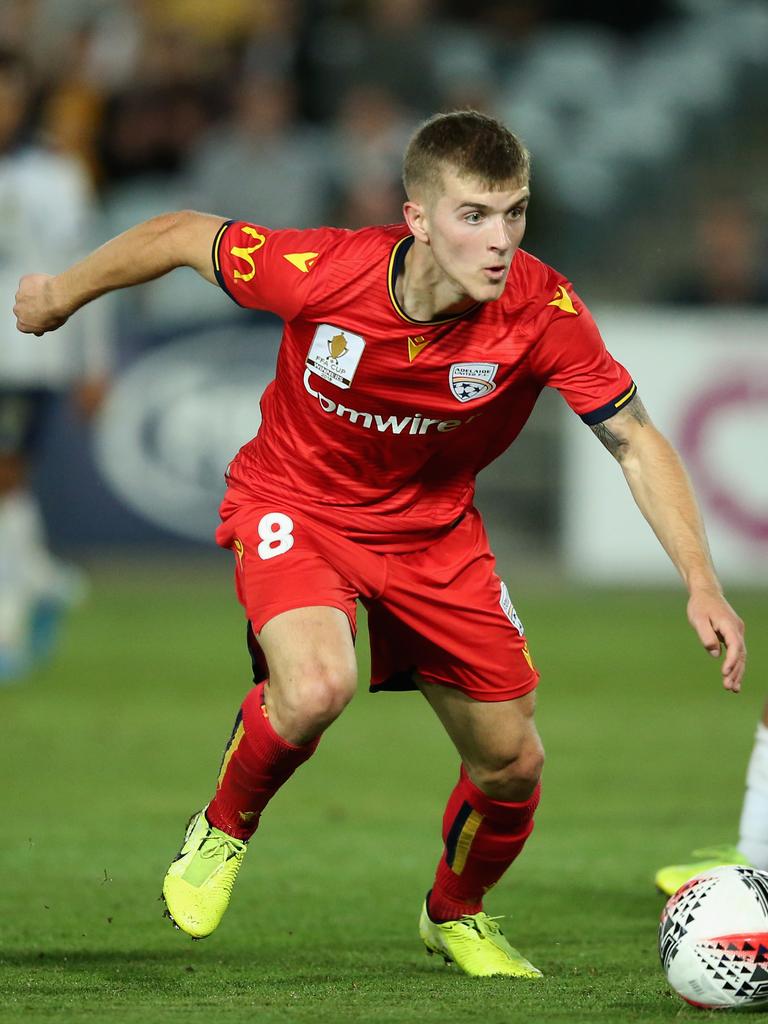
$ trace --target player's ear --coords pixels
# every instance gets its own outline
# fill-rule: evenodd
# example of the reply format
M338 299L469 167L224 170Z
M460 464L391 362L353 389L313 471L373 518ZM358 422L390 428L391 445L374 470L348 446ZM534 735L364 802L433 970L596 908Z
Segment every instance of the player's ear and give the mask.
M427 243L429 240L429 234L426 211L423 204L412 200L408 200L404 203L403 210L404 218L411 232L417 240Z

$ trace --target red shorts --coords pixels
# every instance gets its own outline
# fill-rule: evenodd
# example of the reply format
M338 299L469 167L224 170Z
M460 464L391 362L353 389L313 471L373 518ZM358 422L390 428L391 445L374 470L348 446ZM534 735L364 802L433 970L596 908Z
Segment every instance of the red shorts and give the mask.
M371 689L414 689L414 670L429 682L455 687L477 701L501 701L519 697L535 688L539 675L532 662L523 630L503 582L495 572L495 563L479 513L473 508L443 537L420 551L399 554L379 553L350 540L294 510L260 503L236 504L227 499L222 509L224 519L216 534L217 543L234 551L236 589L255 637L269 620L284 611L311 606L333 606L346 613L354 636L356 629L356 599L367 607L371 650Z

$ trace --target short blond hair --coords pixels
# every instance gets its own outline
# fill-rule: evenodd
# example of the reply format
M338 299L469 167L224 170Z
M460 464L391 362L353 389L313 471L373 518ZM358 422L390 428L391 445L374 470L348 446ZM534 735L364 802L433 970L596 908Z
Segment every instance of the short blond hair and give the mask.
M415 131L406 149L403 165L403 184L408 198L412 199L418 194L438 191L442 184L442 173L446 168L463 177L476 179L492 190L511 182L521 185L527 184L530 176L530 154L521 141L499 121L474 110L462 110L433 115Z

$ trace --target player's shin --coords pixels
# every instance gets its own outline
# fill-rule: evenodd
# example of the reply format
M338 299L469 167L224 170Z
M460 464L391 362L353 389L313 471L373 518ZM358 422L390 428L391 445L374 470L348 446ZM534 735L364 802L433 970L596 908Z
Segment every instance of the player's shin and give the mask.
M264 683L260 683L251 690L244 701L222 761L216 792L206 811L206 816L211 824L234 837L243 840L249 839L257 829L261 812L275 793L290 777L297 768L313 754L320 740L319 736L305 745L296 746L287 742L276 733L269 720L264 702Z
M520 802L504 802L491 799L472 783L462 765L459 780L449 799L443 821L444 853L439 863L429 901L429 915L435 921L455 920L466 914L477 914L482 908L482 897L502 876L521 851L533 828L533 818L540 796L540 783L528 800Z

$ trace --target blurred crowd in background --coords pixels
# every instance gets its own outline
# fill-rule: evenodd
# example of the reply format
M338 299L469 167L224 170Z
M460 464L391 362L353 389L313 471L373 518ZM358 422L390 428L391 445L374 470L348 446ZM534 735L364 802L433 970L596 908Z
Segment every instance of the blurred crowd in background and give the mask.
M768 5L740 0L650 0L644 4L567 3L562 0L498 0L479 6L463 0L218 0L215 5L200 0L5 0L0 9L0 46L25 58L34 96L20 133L81 162L99 198L99 237L161 209L188 206L277 226L329 223L352 227L401 219L400 157L417 121L436 110L470 105L500 116L532 149L534 197L527 246L570 276L592 300L764 303L768 298L765 263L768 198L766 120L768 109Z
M189 270L94 303L42 343L16 332L10 306L21 273L55 272L110 236L155 214L186 207L275 227L332 224L351 228L401 220L403 148L418 122L436 111L471 106L497 116L522 137L534 159L526 248L564 273L598 314L611 306L760 307L768 303L768 6L764 0L658 0L578 3L556 0L283 0L0 0L0 290L5 298L0 349L0 680L21 676L51 649L60 612L83 598L84 577L49 551L45 528L64 545L168 542L169 538L212 536L223 467L258 425L257 390L271 376L279 328L268 316L242 311ZM515 539L513 557L556 553L562 536L563 453L556 409L544 399L520 442L483 474L480 491L502 536ZM81 415L102 409L93 437L102 472L65 396L73 394ZM166 363L144 358L158 346Z

